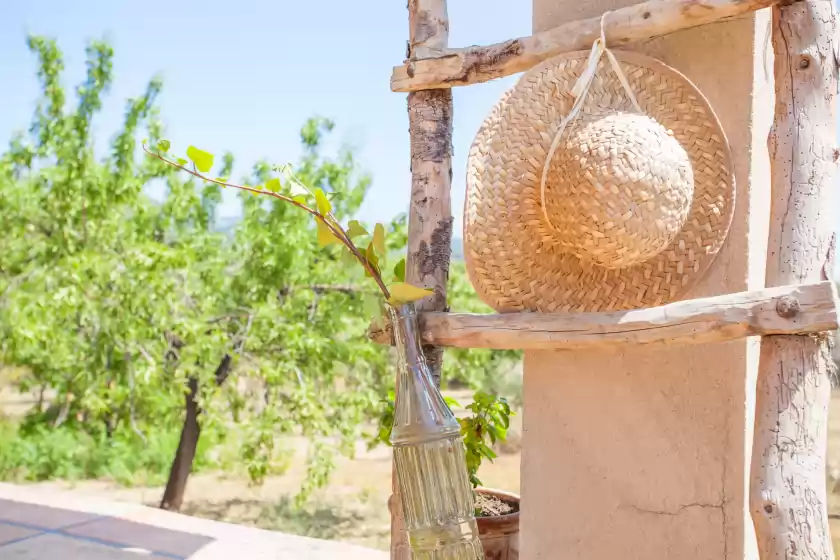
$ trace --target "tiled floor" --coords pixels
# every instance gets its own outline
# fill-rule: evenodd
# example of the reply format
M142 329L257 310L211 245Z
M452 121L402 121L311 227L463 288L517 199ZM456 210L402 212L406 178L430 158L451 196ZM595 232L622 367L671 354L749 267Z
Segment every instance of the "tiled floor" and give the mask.
M0 499L0 559L34 560L44 558L137 560L139 556L156 559L185 560L215 539L209 537L171 530L117 518L9 500Z
M31 487L0 484L0 560L279 560L283 559L296 560L384 560L389 556L386 552L366 549L350 545L249 528L190 517L132 504L101 501L67 492L40 492Z

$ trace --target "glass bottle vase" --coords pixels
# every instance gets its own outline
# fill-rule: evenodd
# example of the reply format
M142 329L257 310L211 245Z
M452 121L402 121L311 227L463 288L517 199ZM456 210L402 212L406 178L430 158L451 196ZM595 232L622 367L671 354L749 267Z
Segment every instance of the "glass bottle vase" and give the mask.
M409 546L414 560L484 560L475 519L474 498L467 471L464 445L457 420L433 381L421 349L416 311L411 303L395 308L388 307L398 355L398 371L393 429L391 435L399 494L403 510Z

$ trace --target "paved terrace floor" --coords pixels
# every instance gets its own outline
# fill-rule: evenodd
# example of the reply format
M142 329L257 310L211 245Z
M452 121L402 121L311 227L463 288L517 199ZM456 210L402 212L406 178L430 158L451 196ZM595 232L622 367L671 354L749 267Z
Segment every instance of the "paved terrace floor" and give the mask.
M290 535L191 517L139 505L82 498L70 492L46 491L28 487L0 483L0 560L288 560L384 560L389 556L386 552L367 549L353 545Z

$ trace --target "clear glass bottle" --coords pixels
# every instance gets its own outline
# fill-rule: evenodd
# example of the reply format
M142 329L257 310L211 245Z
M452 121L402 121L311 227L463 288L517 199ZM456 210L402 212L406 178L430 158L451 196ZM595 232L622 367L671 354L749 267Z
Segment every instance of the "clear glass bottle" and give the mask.
M416 312L412 303L396 308L389 308L399 358L394 421L391 437L396 467L398 486L409 544L414 560L484 560L475 519L474 498L467 471L464 446L458 422L433 381L421 350Z

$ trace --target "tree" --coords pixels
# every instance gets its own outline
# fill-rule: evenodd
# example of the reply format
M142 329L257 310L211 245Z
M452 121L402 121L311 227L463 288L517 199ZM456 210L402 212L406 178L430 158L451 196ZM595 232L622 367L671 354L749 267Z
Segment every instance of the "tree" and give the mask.
M5 361L29 369L19 386L23 392L36 388L53 406L35 408L27 418L25 435L37 433L41 426L64 427L111 440L118 432L146 442L157 424L177 418L177 402L185 382L222 354L228 339L221 326L207 324L206 317L215 311L219 299L213 291L222 284L228 250L222 236L212 231L212 217L220 198L217 186L209 186L198 192L164 165L135 157L140 130L157 139L163 129L155 104L162 83L151 79L143 95L128 101L123 125L112 141L109 155L98 162L94 155L91 122L112 79L112 49L104 42L92 42L87 49L87 77L76 89L76 105L69 107L61 81L63 59L54 41L31 36L28 47L38 56L42 94L28 135L18 134L0 160L0 211L8 218L6 233L0 241L0 290L3 300L0 315ZM154 204L143 191L152 180L165 180L168 192L164 204ZM173 329L185 344L175 353Z
M96 159L90 125L112 80L112 49L104 42L92 42L87 49L87 76L71 105L61 83L62 57L54 41L32 36L28 44L38 58L42 91L29 133L16 135L0 159L0 209L7 225L0 241L0 335L4 362L27 369L19 390L38 392L45 402L28 413L15 446L60 433L83 435L104 463L159 445L163 433L183 424L162 506L178 509L194 460L202 458L202 443L223 437L239 450L249 476L256 482L283 466L284 449L276 447L280 436L294 434L309 438L309 475L298 497L302 500L326 480L336 452L350 454L394 380L388 351L366 341L365 333L373 312L370 280L356 267L348 267L337 246L320 247L317 224L289 205L242 193L243 217L229 236L216 230L216 211L221 199L220 186L177 173L172 167L138 153L142 133L156 146L164 133L157 106L161 82L153 78L142 95L128 101L123 125L113 138L107 157ZM329 158L322 147L334 124L321 117L308 120L300 130L304 154L293 167L297 179L328 194L334 214L344 221L358 211L372 179L361 172L350 149ZM476 371L497 362L497 354L459 352L451 371L477 378ZM387 225L387 253L405 250L406 222L401 216ZM70 455L57 453L55 459L23 473L28 478L50 478ZM265 184L283 169L260 161L245 180ZM217 161L205 161L220 176L229 177L235 163L228 153ZM152 181L165 182L164 201L156 204L145 193ZM453 279L464 300L469 305L476 301L462 275ZM82 475L97 476L103 470L86 462ZM26 456L11 449L5 457ZM126 469L143 467L134 461ZM76 453L73 460L89 461Z

